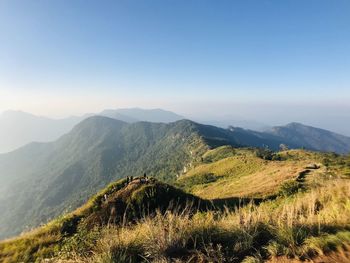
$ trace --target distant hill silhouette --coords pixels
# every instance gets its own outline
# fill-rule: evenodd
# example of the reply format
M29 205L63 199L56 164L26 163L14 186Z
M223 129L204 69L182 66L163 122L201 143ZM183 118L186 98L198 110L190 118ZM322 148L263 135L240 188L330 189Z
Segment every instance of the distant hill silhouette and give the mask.
M28 143L37 141L42 142L46 142L55 140L70 130L85 117L72 117L61 119L52 119L45 117L38 116L28 113L20 111L6 111L0 115L0 153L8 152L16 149Z
M183 119L183 117L174 113L160 109L148 109L133 108L129 109L125 109L105 110L100 113L94 114L86 114L82 116L76 116L60 119L54 119L43 117L20 111L7 111L1 114L0 115L0 153L9 152L31 142L47 142L56 140L61 136L67 133L77 124L85 118L95 115L99 115L108 117L131 123L140 121L159 122L167 123Z
M161 109L152 109L130 108L124 108L126 109L105 110L98 114L99 115L125 121L130 123L139 121L154 122L167 123L177 121L185 118L175 113Z
M266 132L268 133L282 138L286 141L286 144L296 144L302 147L313 150L322 151L341 153L350 153L350 137L348 137L326 130L305 125L298 123L294 122L284 126L280 126L274 127Z

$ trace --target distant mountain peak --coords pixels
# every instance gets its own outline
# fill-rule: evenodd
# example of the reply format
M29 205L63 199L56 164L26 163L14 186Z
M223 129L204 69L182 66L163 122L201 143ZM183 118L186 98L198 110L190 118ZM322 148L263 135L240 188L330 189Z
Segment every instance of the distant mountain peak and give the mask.
M154 122L167 123L176 121L185 118L173 112L158 108L154 109L131 108L121 108L119 109L109 109L105 110L98 114L99 115L105 116L113 118L122 120L130 123L135 122L141 121Z
M291 122L284 126L276 126L265 132L286 140L286 142L293 143L312 150L324 151L329 152L346 153L350 153L350 138L340 134L332 132L328 130L322 129L296 122Z
M126 122L124 121L112 118L105 116L96 115L88 117L79 123L78 125L86 124L87 123L104 122L108 122L121 123L126 124Z
M7 110L3 112L2 112L1 116L6 117L11 117L24 116L35 117L35 115L30 113L19 110Z
M10 110L0 113L0 139L0 153L10 152L34 141L43 142L53 141L72 130L81 121L91 116L103 116L129 123L133 123L142 121L166 123L173 122L184 118L183 117L167 110L159 109L151 109L131 108L129 109L115 109L105 110L98 114L87 114L80 116L74 116L58 119L41 116L39 116L19 110ZM87 125L85 122L83 125Z
M297 122L291 122L286 125L285 126L289 127L302 126L306 127L307 125Z

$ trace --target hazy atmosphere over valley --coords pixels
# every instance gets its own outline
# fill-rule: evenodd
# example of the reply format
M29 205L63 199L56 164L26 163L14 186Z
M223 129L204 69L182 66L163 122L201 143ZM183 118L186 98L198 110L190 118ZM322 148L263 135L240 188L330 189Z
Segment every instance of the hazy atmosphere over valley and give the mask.
M141 1L133 0L104 1L86 0L1 0L0 8L0 262L129 262L350 262L350 2L343 0L278 1L274 0L228 1L164 0Z

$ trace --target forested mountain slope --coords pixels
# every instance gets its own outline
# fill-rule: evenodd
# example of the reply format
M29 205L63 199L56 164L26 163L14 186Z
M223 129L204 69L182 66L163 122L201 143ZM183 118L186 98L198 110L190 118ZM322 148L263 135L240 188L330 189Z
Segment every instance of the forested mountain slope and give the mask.
M277 126L267 131L268 133L279 137L286 141L287 144L297 144L307 149L328 152L334 152L342 154L350 152L350 137L342 135L326 130L293 122L288 124L284 126Z
M196 151L202 151L206 146L196 131L196 125L188 121L182 121L170 124L159 124L142 122L131 124L108 118L95 116L87 119L78 125L68 134L53 143L33 143L11 153L0 155L0 184L2 188L0 198L0 207L4 212L0 220L0 232L2 237L18 233L23 230L25 225L34 226L65 211L76 207L84 202L89 195L106 186L110 182L128 175L139 175L145 172L168 181L175 179L177 174L189 163L195 158Z
M129 176L136 176L146 173L167 182L174 182L178 176L195 165L206 150L223 145L259 147L268 147L276 151L280 144L287 142L282 138L274 135L255 132L238 128L224 129L213 126L199 124L188 120L182 120L167 124L142 122L128 123L110 118L98 116L94 116L82 121L69 133L52 143L33 143L7 154L0 155L0 209L4 212L0 220L0 238L15 234L44 222L66 211L70 211L83 203L88 197L114 180ZM299 144L288 144L294 148Z

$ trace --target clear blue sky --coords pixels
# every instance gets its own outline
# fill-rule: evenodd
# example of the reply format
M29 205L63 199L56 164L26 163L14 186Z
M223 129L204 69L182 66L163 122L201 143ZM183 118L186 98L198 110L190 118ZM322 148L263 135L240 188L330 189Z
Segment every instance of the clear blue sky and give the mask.
M279 109L289 118L286 122L299 119L306 113L322 116L325 111L338 118L337 113L348 118L344 110L350 112L350 0L252 1L209 1L131 0L125 1L31 0L0 0L0 111L9 108L21 109L45 115L55 115L76 114L113 107L161 107L191 115L226 113L252 119L266 118L267 122L283 122L274 112Z

